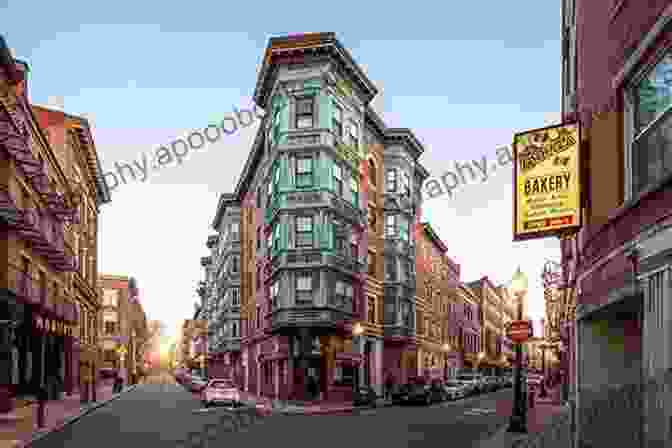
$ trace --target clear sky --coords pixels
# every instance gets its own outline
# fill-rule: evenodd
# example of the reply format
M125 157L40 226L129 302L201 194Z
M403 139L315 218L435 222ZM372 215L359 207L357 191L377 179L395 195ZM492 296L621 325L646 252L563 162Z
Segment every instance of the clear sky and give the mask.
M477 2L416 2L394 6L387 2L341 1L328 8L315 2L272 3L268 2L81 2L28 2L24 0L0 1L0 28L18 58L27 60L32 70L28 92L34 104L63 107L66 112L87 116L94 126L94 136L105 171L112 169L115 161L133 161L138 155L224 117L236 107L249 107L259 65L269 37L291 33L333 30L381 91L373 104L390 127L410 127L427 147L422 162L436 178L453 169L456 161L496 159L495 149L512 141L512 133L556 122L560 116L560 1ZM162 319L174 333L181 320L193 314L196 284L203 276L198 258L208 254L205 245L219 192L233 191L256 128L250 127L192 155L180 166L167 167L153 175L148 182L125 185L113 191L112 203L101 209L99 270L105 273L137 276L144 305L151 319ZM473 181L456 189L452 197L431 198L424 207L425 215L448 245L448 254L461 264L465 282L488 275L497 282L508 281L518 264L531 277L530 309L535 319L544 315L539 276L545 258L559 259L558 241L551 239L512 244L512 191L511 166L501 167L485 182Z

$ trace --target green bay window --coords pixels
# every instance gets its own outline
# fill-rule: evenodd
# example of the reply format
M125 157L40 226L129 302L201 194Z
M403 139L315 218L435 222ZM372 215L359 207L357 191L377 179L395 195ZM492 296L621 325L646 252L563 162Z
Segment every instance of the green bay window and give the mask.
M313 156L300 156L296 158L296 169L295 173L296 185L299 188L305 188L313 186Z
M314 111L314 97L310 96L310 97L297 98L296 102L295 125L295 129L308 129L314 127L314 120L315 116Z
M296 230L296 248L304 248L313 247L314 238L313 233L313 216L295 216L296 224L295 226Z

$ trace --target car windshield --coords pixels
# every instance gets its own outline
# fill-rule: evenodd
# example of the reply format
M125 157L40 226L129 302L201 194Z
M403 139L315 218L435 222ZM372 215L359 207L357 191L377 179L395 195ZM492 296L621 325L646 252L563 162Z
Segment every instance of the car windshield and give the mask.
M213 381L210 385L211 388L220 389L224 389L233 388L234 386L232 382L228 381Z
M462 384L460 382L454 381L448 381L447 383L446 381L446 386L451 387L458 387Z

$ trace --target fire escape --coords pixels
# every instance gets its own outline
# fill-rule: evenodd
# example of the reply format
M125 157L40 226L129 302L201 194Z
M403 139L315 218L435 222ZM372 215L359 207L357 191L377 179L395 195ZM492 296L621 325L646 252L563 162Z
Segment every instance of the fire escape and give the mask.
M30 116L24 97L18 97L16 106L22 113L10 109L4 104L0 104L0 146L14 162L17 170L43 199L46 205L45 210L18 207L8 186L0 186L0 215L4 218L5 226L29 243L32 250L45 258L54 270L61 272L74 271L78 270L78 264L75 256L67 253L64 241L63 222L76 222L77 218L76 209L69 207L63 195L50 189L44 161L36 157L31 150L31 135L28 125L21 115ZM64 304L50 302L51 297L46 297L43 290L41 301L42 307L51 314L71 320L76 318L74 311ZM28 290L23 283L33 280L23 273L19 273L23 275L19 288ZM35 294L29 294L29 301L35 303Z

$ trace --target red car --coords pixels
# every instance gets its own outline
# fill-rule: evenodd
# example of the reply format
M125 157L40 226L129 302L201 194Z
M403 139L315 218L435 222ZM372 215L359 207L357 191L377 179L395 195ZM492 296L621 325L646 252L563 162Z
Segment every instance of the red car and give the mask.
M241 405L241 393L235 386L231 380L225 379L214 379L209 381L201 393L201 401L205 407L221 404L237 407Z

